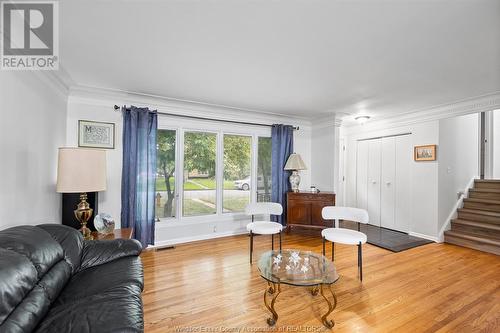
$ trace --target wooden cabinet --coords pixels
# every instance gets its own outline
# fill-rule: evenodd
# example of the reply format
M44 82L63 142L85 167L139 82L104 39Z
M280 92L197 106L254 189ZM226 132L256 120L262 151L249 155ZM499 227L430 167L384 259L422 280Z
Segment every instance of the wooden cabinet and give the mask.
M288 230L294 227L319 228L331 227L332 221L323 220L321 213L324 206L335 206L335 194L332 192L322 192L318 193L304 192L287 192L287 222Z

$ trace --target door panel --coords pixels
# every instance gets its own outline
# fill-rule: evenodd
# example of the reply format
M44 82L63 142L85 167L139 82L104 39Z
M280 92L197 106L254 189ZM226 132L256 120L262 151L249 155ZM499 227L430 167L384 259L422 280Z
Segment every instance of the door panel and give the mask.
M368 147L368 182L367 205L370 223L377 226L380 226L380 220L381 178L381 139L369 140Z
M390 229L394 229L395 225L395 171L396 166L395 145L395 137L391 137L387 138L383 138L381 146L381 174L382 172L381 181L381 226Z
M405 232L409 232L411 219L411 194L412 190L411 175L411 170L413 158L413 154L411 136L409 135L397 137L395 143L395 157L396 161L395 176L395 222L394 229Z
M357 144L357 174L356 185L357 207L367 210L367 201L368 179L368 141L359 141Z
M291 224L300 224L309 225L311 224L310 217L311 203L305 203L293 200L289 200L288 217L288 222Z
M325 227L327 226L331 226L331 221L324 220L322 217L322 209L327 206L332 206L332 203L317 201L313 202L311 202L311 225L321 226Z

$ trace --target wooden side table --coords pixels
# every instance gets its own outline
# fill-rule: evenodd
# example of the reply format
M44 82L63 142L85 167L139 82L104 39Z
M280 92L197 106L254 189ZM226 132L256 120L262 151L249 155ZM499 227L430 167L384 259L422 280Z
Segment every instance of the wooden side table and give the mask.
M96 231L92 232L93 239L96 240L103 240L124 239L130 239L132 238L133 230L130 228L123 228L121 229L115 229L113 233L111 234L105 234L107 235L100 234Z
M317 193L305 192L287 192L287 231L289 232L292 227L311 228L321 229L329 227L333 222L325 220L322 217L322 209L327 206L335 206L335 193L331 192L321 192Z

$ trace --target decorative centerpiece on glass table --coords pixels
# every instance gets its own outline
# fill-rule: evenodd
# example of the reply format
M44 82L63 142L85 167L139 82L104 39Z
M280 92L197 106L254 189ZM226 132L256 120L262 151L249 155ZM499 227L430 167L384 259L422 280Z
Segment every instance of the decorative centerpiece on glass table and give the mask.
M336 297L330 286L337 281L339 277L336 271L334 264L322 255L307 251L293 250L292 249L280 251L269 251L263 254L259 260L258 267L262 278L266 280L268 285L264 294L264 302L266 307L271 313L272 317L268 318L267 322L270 326L275 325L278 319L278 315L274 307L277 298L281 291L281 285L284 284L294 286L311 288L311 293L315 296L319 293L324 298L328 305L328 310L326 314L322 316L322 322L328 328L332 328L334 324L333 320L329 320L328 317L335 308L337 303ZM333 299L333 304L325 292L327 289ZM272 297L270 303L267 299Z

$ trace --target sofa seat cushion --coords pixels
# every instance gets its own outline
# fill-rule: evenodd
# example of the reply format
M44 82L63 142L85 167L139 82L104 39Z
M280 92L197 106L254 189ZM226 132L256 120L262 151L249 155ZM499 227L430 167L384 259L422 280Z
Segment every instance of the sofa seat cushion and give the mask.
M100 294L133 285L138 287L142 292L143 286L143 273L141 261L140 257L125 257L106 264L93 267L81 271L73 276L52 306L58 306L77 301L83 298Z
M144 327L141 294L141 290L138 285L132 284L131 285L118 287L102 293L90 296L51 308L47 315L38 327L35 332L39 333L60 332L143 332Z
M93 267L81 271L73 276L52 306L46 317L37 329L37 332L67 332L71 331L80 332L143 332L143 315L141 295L143 288L143 271L140 257L125 257L105 264Z

